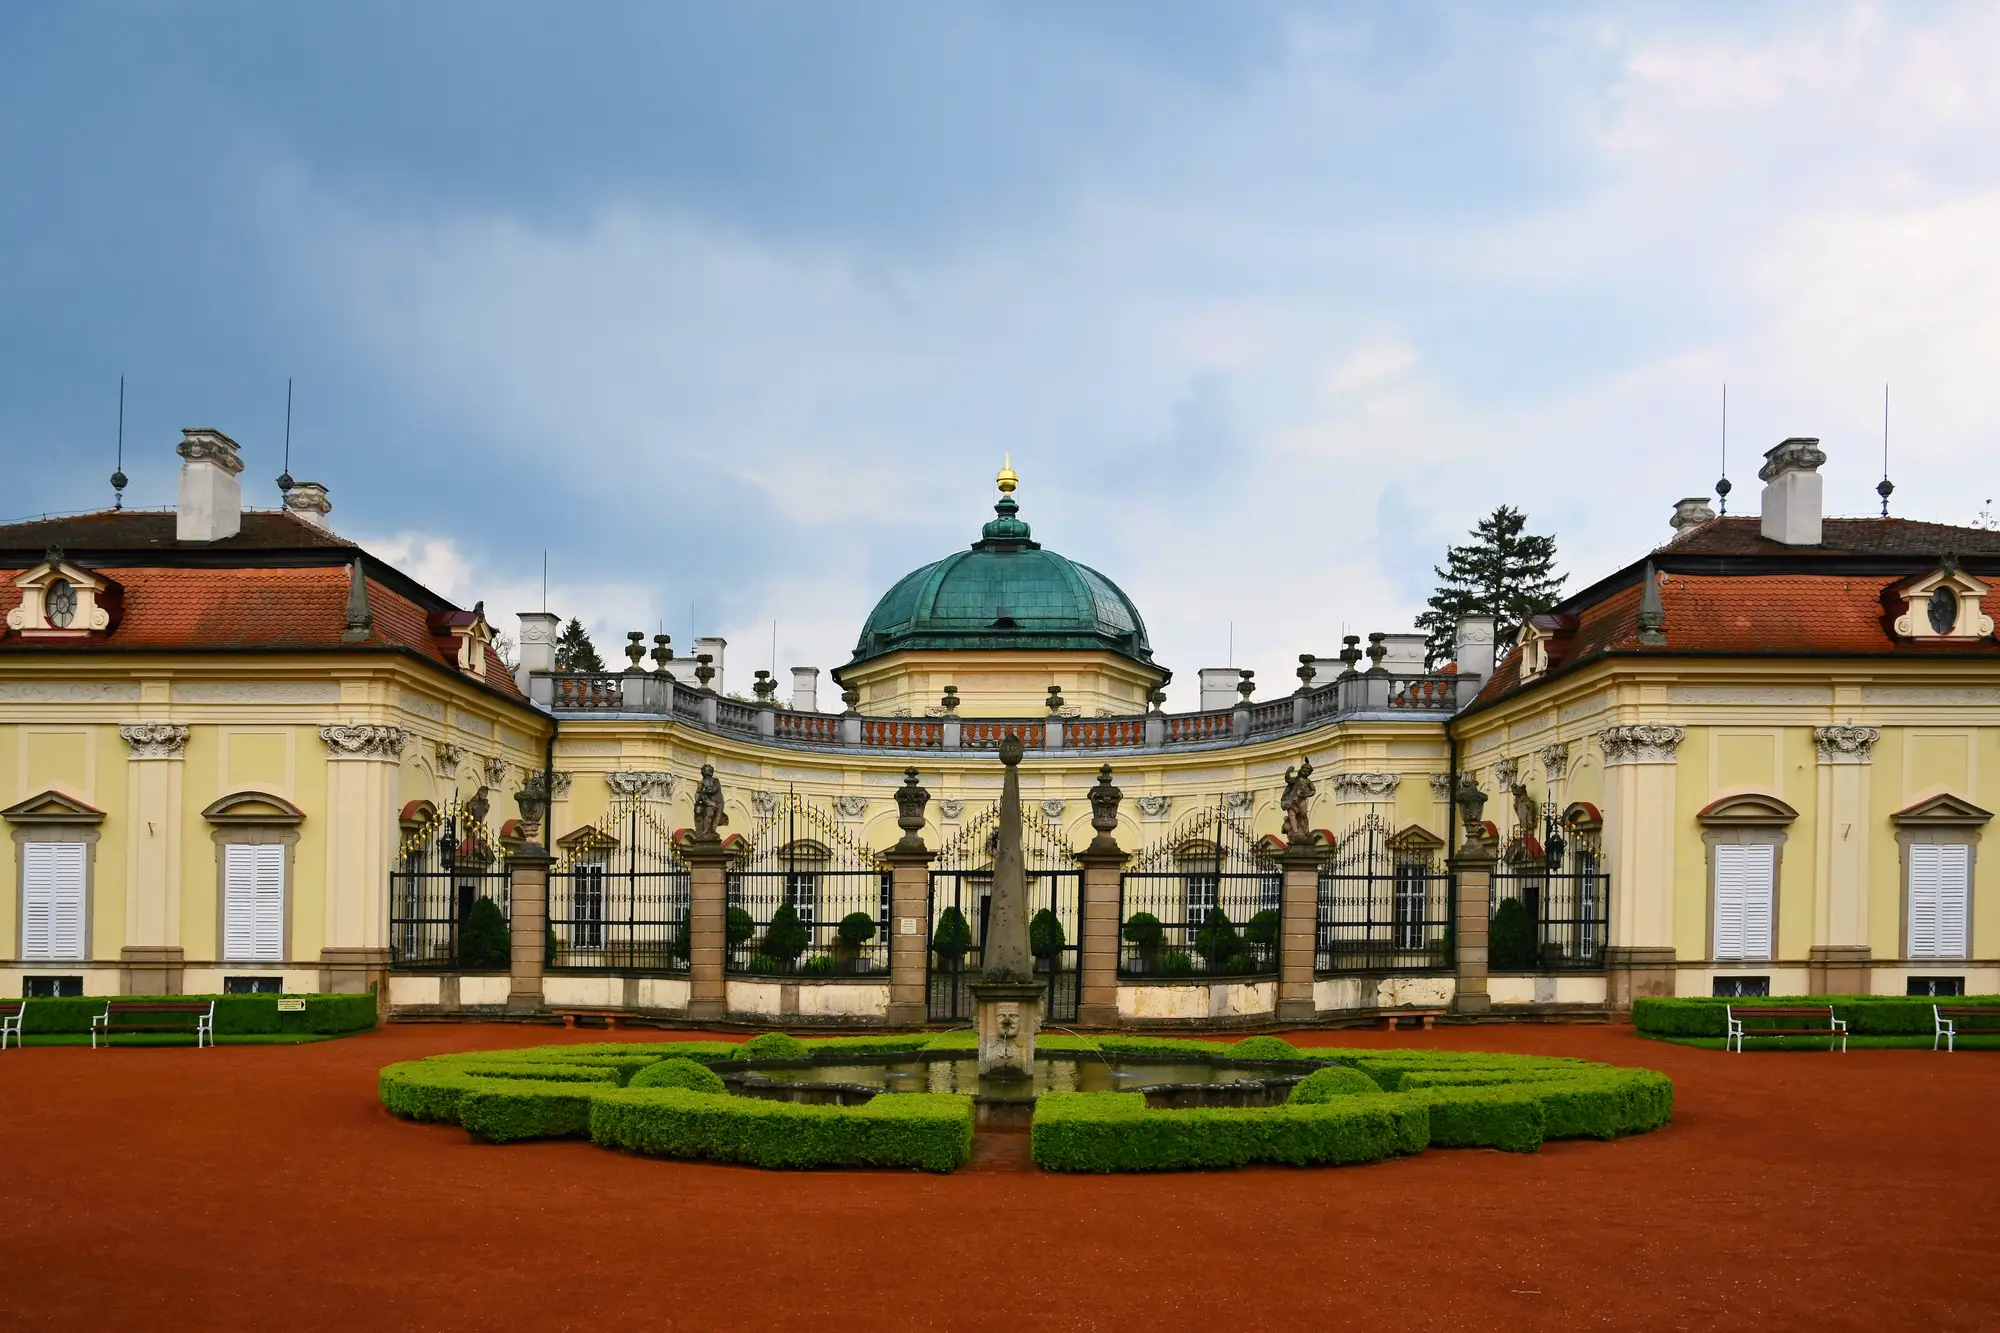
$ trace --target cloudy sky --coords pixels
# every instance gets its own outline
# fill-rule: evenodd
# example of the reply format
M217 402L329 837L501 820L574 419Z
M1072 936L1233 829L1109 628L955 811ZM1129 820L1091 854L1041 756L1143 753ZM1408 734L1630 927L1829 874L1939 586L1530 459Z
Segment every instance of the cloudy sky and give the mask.
M180 426L215 425L244 444L251 503L275 504L288 375L297 379L292 472L331 487L335 525L462 601L533 610L548 549L551 609L585 617L607 653L626 628L726 634L735 689L776 650L777 665L838 665L872 602L899 574L976 538L1006 451L1039 540L1116 578L1139 603L1183 708L1203 667L1234 657L1281 691L1299 651L1334 652L1341 632L1407 628L1445 545L1501 501L1525 507L1579 587L1664 538L1671 503L1716 481L1724 380L1738 511L1756 509L1755 455L1791 433L1824 438L1830 511L1872 513L1881 463L1881 386L1891 381L1897 513L1965 523L1993 493L2000 424L2000 10L1990 5L1425 5L908 3L677 5L10 3L0 30L0 519L106 503L122 373L131 504L171 504Z

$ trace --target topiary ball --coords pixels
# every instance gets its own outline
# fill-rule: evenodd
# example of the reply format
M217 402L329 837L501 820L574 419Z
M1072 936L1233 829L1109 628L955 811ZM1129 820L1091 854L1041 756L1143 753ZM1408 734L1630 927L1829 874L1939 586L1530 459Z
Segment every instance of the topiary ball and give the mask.
M1288 1098L1290 1104L1312 1104L1329 1102L1339 1097L1380 1092L1381 1088L1376 1082L1360 1071L1342 1066L1329 1066L1313 1073L1294 1086Z
M779 1031L761 1035L739 1046L731 1057L738 1060L794 1060L804 1058L808 1053L806 1046L794 1037Z
M1290 1043L1274 1036L1252 1036L1238 1043L1231 1053L1235 1058L1266 1060L1295 1060L1303 1058L1302 1053Z
M726 1092L726 1086L721 1078L705 1066L684 1057L673 1057L638 1070L627 1086L634 1088L662 1087L679 1088L697 1092L720 1093Z

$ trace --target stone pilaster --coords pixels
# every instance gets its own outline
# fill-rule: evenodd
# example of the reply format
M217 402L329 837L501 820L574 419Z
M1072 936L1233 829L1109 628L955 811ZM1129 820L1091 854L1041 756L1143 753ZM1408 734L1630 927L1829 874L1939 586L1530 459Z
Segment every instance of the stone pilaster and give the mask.
M1675 854L1678 823L1676 784L1678 748L1687 735L1683 727L1654 722L1613 726L1597 734L1604 757L1605 820L1603 860L1610 873L1610 921L1607 954L1607 1004L1613 1011L1629 1011L1634 997L1673 994L1677 955L1674 940Z
M1080 995L1078 1021L1085 1027L1116 1027L1120 1020L1117 998L1117 970L1120 947L1122 872L1130 857L1113 842L1107 847L1091 846L1076 856L1082 872L1079 918Z
M1317 1017L1314 995L1319 885L1319 870L1333 849L1316 842L1295 844L1278 855L1283 870L1276 1017L1281 1022L1305 1022Z
M321 989L335 993L364 993L372 984L385 1004L389 943L387 936L389 870L400 841L395 800L400 758L411 735L401 727L334 722L319 729L327 748L324 921L321 961Z
M182 778L189 727L165 722L141 722L119 725L119 735L128 744L127 797L131 831L127 840L125 917L121 955L125 993L136 995L179 994L183 989L182 890Z
M721 1019L728 1008L724 968L726 948L726 869L736 855L735 849L720 842L691 841L681 846L681 856L690 868L691 892L689 922L690 944L690 996L686 1017L707 1020Z
M555 859L538 846L530 845L510 853L508 860L511 938L509 1012L533 1012L544 1008L543 974L547 955L548 889L549 871Z
M890 957L890 1001L886 1021L892 1026L920 1027L927 1021L927 959L929 932L929 867L936 854L920 846L910 849L893 847L881 854L891 872Z
M1872 752L1882 733L1878 727L1832 724L1815 728L1819 811L1813 937L1809 954L1811 991L1815 994L1864 994L1869 992L1871 951L1868 936L1868 877Z
M1488 949L1492 875L1497 856L1496 841L1485 836L1465 841L1450 862L1455 886L1452 923L1456 979L1453 1011L1466 1014L1483 1014L1490 1011L1491 1001L1488 989L1489 961Z

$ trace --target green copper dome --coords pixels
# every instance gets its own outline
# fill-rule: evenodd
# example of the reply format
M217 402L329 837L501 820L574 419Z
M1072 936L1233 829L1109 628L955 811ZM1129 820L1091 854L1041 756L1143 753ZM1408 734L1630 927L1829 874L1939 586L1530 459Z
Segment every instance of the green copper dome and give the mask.
M901 650L1107 650L1151 666L1151 646L1139 611L1117 585L1097 571L1045 549L1035 542L1011 494L1003 494L978 543L904 576L881 598L862 628L850 667ZM1003 475L1003 490L1011 490L1009 473Z

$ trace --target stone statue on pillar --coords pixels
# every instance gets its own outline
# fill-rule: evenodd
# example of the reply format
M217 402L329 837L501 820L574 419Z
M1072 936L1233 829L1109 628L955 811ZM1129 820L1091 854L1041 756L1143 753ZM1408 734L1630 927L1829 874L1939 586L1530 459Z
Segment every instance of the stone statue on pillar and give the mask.
M919 772L915 767L906 768L904 784L894 793L898 811L898 824L903 834L896 846L897 850L919 852L926 850L922 837L925 820L925 809L930 798L929 792L919 784Z
M1312 765L1309 758L1305 758L1297 769L1287 767L1281 803L1283 810L1283 834L1287 842L1296 845L1311 845L1317 837L1310 827L1310 805L1316 794L1316 785L1311 781Z
M1096 784L1089 792L1092 826L1096 834L1089 848L1093 851L1118 851L1115 835L1122 796L1122 790L1113 784L1113 770L1109 764L1103 764L1100 769Z
M704 764L700 771L700 779L695 792L693 805L694 839L699 842L715 843L720 841L719 827L728 823L724 805L723 791L712 764Z

